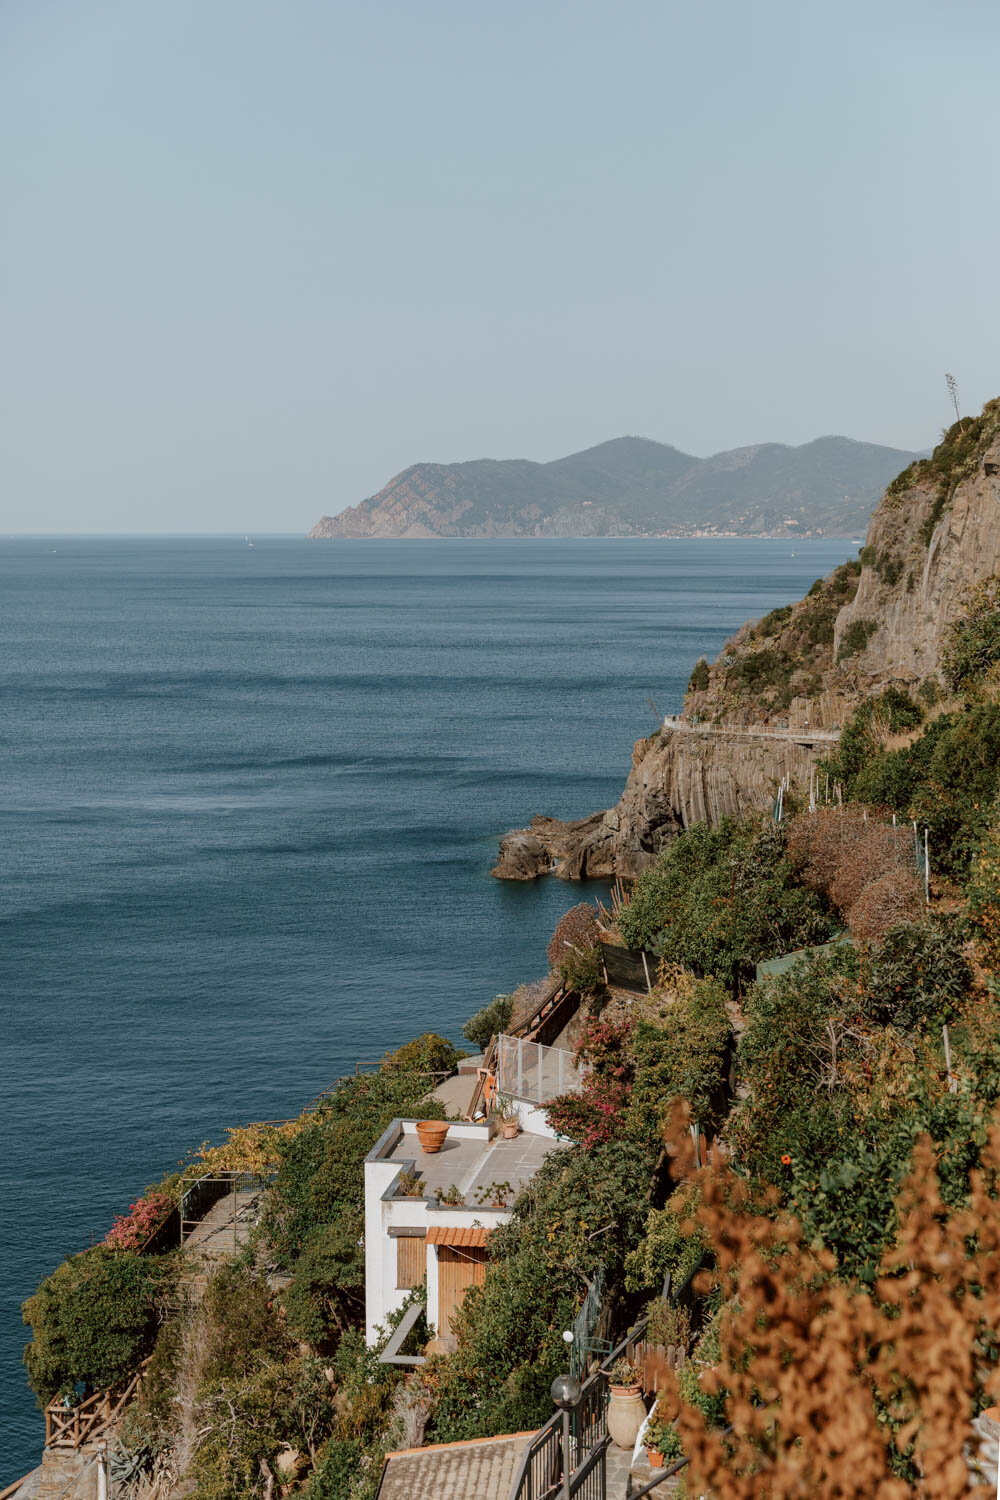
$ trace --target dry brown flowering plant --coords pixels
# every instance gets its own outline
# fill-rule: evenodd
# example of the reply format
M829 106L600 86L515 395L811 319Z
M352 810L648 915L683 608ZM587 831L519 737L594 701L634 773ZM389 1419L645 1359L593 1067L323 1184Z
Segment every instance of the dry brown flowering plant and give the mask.
M879 940L897 922L917 920L923 911L923 892L914 867L911 829L907 826L892 826L878 810L849 805L842 808L825 807L798 816L790 826L786 846L804 884L827 895L844 916L853 933L862 941Z
M718 1365L701 1378L705 1392L727 1391L728 1438L708 1428L701 1411L682 1402L675 1376L667 1371L685 1453L690 1457L689 1493L717 1500L903 1500L914 1495L934 1500L967 1494L970 1481L963 1450L975 1410L1000 1395L1000 1375L986 1353L1000 1324L1000 1125L997 1119L990 1132L964 1208L947 1208L940 1197L933 1145L921 1137L899 1203L899 1230L873 1289L836 1279L834 1258L823 1248L805 1243L798 1221L757 1198L718 1155L697 1174L702 1198L694 1217L713 1245L716 1269L702 1278L722 1293ZM694 1166L682 1119L674 1116L669 1147L682 1174Z
M591 904L585 902L568 909L559 920L547 947L547 958L552 969L558 969L573 953L580 954L593 948L600 939L596 908Z

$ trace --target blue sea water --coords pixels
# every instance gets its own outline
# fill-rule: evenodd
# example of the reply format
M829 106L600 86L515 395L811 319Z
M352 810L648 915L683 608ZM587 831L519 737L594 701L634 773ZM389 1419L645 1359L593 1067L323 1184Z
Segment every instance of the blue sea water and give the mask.
M115 1214L196 1144L248 1119L287 1117L340 1074L429 1027L459 1039L462 1021L495 993L545 971L544 946L557 918L582 892L555 880L512 886L489 879L499 834L537 812L579 817L618 798L635 739L654 728L649 696L661 712L678 711L693 661L715 653L740 622L796 597L852 550L847 542L722 540L313 543L269 538L19 539L0 541L0 754L3 766L0 988L5 1009L1 1179L4 1276L0 1280L0 1487L38 1462L43 1427L22 1371L20 1303L61 1257L103 1235Z

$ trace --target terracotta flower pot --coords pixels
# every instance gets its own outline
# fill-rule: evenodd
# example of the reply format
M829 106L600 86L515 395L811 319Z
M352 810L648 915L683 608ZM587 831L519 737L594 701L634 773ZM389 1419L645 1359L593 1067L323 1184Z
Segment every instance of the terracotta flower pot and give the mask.
M520 1128L520 1122L516 1119L511 1120L502 1120L500 1126L500 1133L503 1139L514 1139L519 1134Z
M647 1447L646 1451L649 1463L652 1470L659 1470L665 1467L664 1455L660 1452L654 1449Z
M607 1425L609 1434L618 1448L632 1450L646 1414L645 1404L642 1399L639 1383L628 1386L610 1386L607 1413Z
M427 1154L434 1154L441 1150L448 1132L449 1126L448 1122L440 1121L419 1121L416 1126L416 1132L422 1151Z

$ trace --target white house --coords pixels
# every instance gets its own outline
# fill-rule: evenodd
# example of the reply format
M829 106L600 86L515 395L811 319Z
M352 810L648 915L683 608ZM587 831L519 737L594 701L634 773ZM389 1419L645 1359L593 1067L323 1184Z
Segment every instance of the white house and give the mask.
M365 1159L366 1340L370 1346L378 1342L380 1325L405 1302L409 1290L427 1278L427 1318L439 1338L449 1338L452 1318L468 1287L483 1282L489 1234L511 1217L513 1201L521 1187L536 1174L546 1154L557 1147L557 1140L538 1110L525 1110L527 1128L512 1140L499 1136L495 1117L484 1123L451 1122L441 1151L424 1153L416 1134L417 1120L395 1118ZM421 1196L406 1194L403 1173L416 1174Z

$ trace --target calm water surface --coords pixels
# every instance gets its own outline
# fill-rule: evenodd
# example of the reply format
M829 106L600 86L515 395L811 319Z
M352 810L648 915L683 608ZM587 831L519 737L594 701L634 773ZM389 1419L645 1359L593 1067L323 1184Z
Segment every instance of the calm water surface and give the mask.
M0 541L0 750L3 766L0 986L6 1012L3 1105L0 1488L38 1462L43 1427L22 1373L20 1302L63 1255L103 1235L115 1214L195 1144L236 1122L289 1115L340 1073L429 1027L459 1039L462 1021L495 993L545 970L544 946L558 916L580 893L557 880L513 887L489 879L499 833L539 812L578 817L618 798L634 739L654 727L648 696L662 712L677 711L695 658L713 654L741 621L794 598L853 549L835 542L716 541L307 543L292 539L73 539Z

